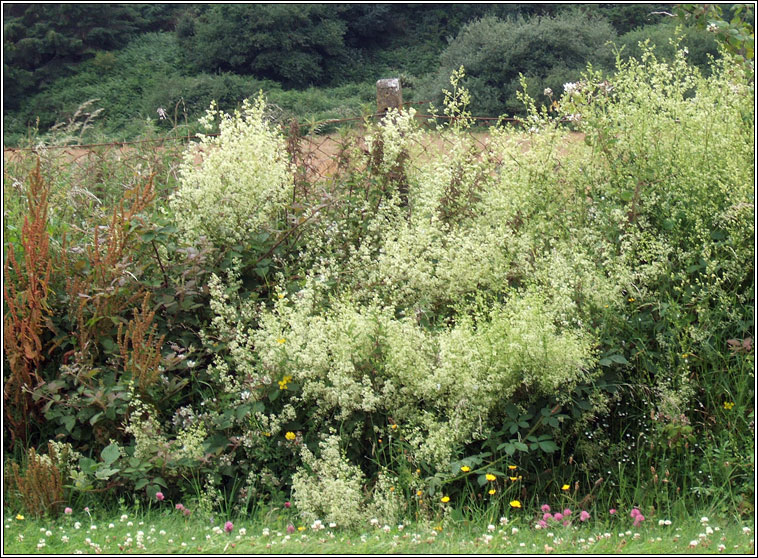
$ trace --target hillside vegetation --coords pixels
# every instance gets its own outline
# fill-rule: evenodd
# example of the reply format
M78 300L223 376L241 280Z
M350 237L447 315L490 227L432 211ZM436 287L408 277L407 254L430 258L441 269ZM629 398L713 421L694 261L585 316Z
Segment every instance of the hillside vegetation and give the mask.
M461 4L446 5L402 4L313 5L293 4L194 5L178 4L148 5L4 4L4 141L7 146L47 138L52 126L68 124L75 118L85 124L70 141L126 140L182 126L195 132L195 123L214 99L222 110L231 111L262 90L283 123L292 118L308 121L361 116L375 111L375 81L385 77L401 77L405 101L432 101L439 107L447 77L462 64L468 69L465 85L472 93L472 112L488 116L524 114L517 97L520 73L526 77L529 90L544 104L551 101L539 95L546 87L558 92L564 83L576 81L588 63L607 72L613 69L616 48L622 49L622 57L639 53L638 42L649 38L662 59L672 60L674 50L668 41L680 34L693 64L707 72L708 55L718 56L717 34L686 20L662 14L671 7L664 4L631 5ZM87 110L77 112L81 104L90 101Z

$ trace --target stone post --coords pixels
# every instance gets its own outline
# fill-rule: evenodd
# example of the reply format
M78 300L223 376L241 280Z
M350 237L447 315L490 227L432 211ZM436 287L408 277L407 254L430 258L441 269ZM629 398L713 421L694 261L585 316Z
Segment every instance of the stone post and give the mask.
M399 78L390 78L388 79L381 79L377 81L377 113L381 115L385 114L388 108L402 109L402 92Z

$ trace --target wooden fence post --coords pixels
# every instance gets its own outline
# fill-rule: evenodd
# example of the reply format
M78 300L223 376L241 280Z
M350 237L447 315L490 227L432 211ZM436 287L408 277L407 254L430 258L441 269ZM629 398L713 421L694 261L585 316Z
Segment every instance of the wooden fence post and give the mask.
M384 115L388 109L393 108L400 110L402 109L402 91L399 78L391 78L387 79L382 79L378 80L376 85L377 89L377 114Z

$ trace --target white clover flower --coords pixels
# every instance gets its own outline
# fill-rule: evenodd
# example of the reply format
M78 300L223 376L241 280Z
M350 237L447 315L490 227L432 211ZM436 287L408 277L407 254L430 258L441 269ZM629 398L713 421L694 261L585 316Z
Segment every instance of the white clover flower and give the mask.
M702 517L701 516L700 522L704 524L708 523L709 521L708 517L704 517L706 516Z
M696 540L691 540L689 543L689 547L696 547L699 543L699 541L695 539Z
M503 516L501 516L500 520L499 518L499 523L502 527L503 526L507 525L509 521L507 517Z
M246 534L246 528L243 527L238 530L240 531L238 531L241 536L245 536Z
M490 524L487 528L489 532L491 532L495 531L496 527L494 526L496 525Z
M330 522L329 525L329 527L333 529L334 528L336 528L337 524L334 522Z
M389 533L391 529L389 525L384 525L383 530L385 533Z
M544 95L552 98L553 92L551 88L545 88L543 92Z
M706 28L707 31L710 32L717 32L718 30L718 26L714 23L709 23Z
M77 530L81 528L81 523L77 521L76 523L75 521L74 528Z
M120 518L120 521L126 521L128 519L128 515L126 514L122 514Z

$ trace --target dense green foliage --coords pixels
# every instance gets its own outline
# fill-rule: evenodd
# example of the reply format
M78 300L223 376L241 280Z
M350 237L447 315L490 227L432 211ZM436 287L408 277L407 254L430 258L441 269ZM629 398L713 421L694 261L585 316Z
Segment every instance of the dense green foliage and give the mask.
M525 74L532 95L574 79L587 62L612 70L612 48L603 41L614 38L632 54L638 55L637 42L651 37L661 50L671 54L666 37L674 31L659 23L671 21L669 5L454 4L206 5L178 4L82 5L4 4L4 142L13 146L38 132L45 134L56 124L69 122L81 104L96 99L90 110L103 109L77 140L129 139L197 121L212 99L224 110L238 108L242 100L263 90L270 104L279 106L282 120L295 117L301 120L354 117L372 109L376 79L400 76L406 101L437 100L448 75L462 64L468 68L468 85L474 93L474 109L496 117L505 112L524 115L515 95L519 73ZM675 21L686 24L684 42L697 66L707 67L706 53L715 53L713 37L728 46L731 41L743 44L750 12L718 7L724 18L736 21L711 28L711 13L687 12ZM694 34L692 26L699 26L705 31ZM159 107L169 118L158 117ZM475 29L482 32L482 37L473 37ZM488 25L475 23L484 17ZM475 51L481 41L482 54Z
M453 122L430 138L409 110L366 125L363 143L347 136L333 173L326 179L307 175L294 137L283 137L260 100L228 113L212 107L201 122L207 135L180 153L170 147L97 152L75 164L55 149L40 149L40 160L10 160L5 174L5 447L20 465L6 486L6 503L21 508L34 486L50 503L62 488L65 501L111 498L153 502L157 492L204 512L274 508L291 499L303 520L333 521L346 528L374 517L386 524L410 517L475 516L484 510L498 517L515 504L537 506L570 490L574 502L591 511L637 506L678 514L697 502L730 514L750 514L754 493L754 222L754 84L749 66L726 54L703 74L682 49L667 62L645 48L639 59L618 57L613 73L589 68L543 109L522 94L529 130L493 127L484 150L469 133L465 72L452 74L444 109ZM566 125L584 134L573 142ZM57 469L63 482L48 481Z
M563 83L577 80L588 63L606 70L613 65L614 58L610 43L616 38L616 33L608 21L576 12L549 17L523 18L503 20L492 17L481 19L467 25L440 56L440 69L430 86L428 95L438 95L451 73L461 65L465 67L468 76L465 85L472 93L472 111L476 114L494 115L520 113L523 106L517 95L521 86L520 76L525 76L528 89L533 95L548 88L560 93Z

